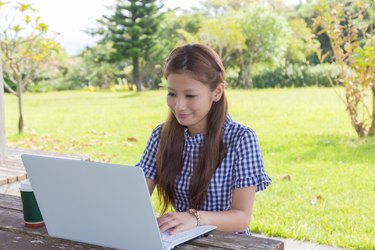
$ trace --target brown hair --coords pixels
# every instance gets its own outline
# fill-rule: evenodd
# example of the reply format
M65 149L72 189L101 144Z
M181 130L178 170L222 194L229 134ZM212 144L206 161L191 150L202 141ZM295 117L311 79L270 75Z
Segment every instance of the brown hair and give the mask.
M201 209L205 199L210 181L216 169L224 157L225 153L225 148L222 139L222 130L227 114L227 101L223 92L221 99L213 104L207 116L207 129L203 146L200 152L198 161L190 181L189 192L190 208ZM156 157L157 167L156 183L159 196L163 200L161 201L163 214L171 203L174 207L176 179L181 172L183 163L184 131L185 127L179 124L172 112L170 112L166 122L162 125L161 137ZM172 74L188 74L198 81L208 85L211 91L214 91L219 84L225 82L225 71L221 60L215 51L206 46L198 44L189 44L175 48L171 53L167 59L164 66L164 74L165 78Z

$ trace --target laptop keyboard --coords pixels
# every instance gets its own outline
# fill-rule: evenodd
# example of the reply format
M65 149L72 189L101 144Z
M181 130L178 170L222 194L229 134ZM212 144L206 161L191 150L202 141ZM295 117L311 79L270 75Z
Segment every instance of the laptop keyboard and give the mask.
M162 233L161 232L161 237L163 242L169 244L176 242L183 242L197 237L203 234L204 236L204 232L208 229L204 226L199 226L197 227L186 231L180 232L174 235L169 235L169 230Z

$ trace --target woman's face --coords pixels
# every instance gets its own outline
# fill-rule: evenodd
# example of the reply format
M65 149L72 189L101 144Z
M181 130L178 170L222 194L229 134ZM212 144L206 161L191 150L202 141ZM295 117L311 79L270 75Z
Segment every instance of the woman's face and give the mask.
M174 115L180 124L187 127L191 135L193 135L206 132L207 124L207 115L214 101L218 101L222 95L223 87L221 84L212 92L207 85L195 79L188 74L172 74L167 77L168 87L167 104Z

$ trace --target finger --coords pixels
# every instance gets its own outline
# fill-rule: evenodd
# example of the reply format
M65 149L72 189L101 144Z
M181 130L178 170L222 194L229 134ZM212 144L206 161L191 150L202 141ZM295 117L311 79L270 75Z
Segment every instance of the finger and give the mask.
M166 230L172 229L180 224L178 220L171 218L166 219L168 220L163 221L163 223L159 224L159 228L161 232L168 231Z
M158 216L157 221L159 225L163 223L165 220L165 215L163 215L159 217Z
M181 224L175 227L170 231L170 235L174 235L178 233L186 230L186 229L183 224Z
M170 213L166 213L168 214L163 214L163 215L157 218L158 225L160 226L165 223L166 223L171 220L173 219L173 218Z

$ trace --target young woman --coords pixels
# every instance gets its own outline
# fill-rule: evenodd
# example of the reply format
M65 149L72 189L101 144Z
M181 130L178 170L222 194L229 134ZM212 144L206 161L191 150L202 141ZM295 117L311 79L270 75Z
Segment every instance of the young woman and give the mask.
M249 227L256 190L260 191L266 188L271 182L264 170L263 160L257 138L254 131L233 121L227 113L227 103L224 91L225 74L223 65L219 56L209 47L197 44L187 45L175 48L165 62L164 73L168 83L167 103L171 111L166 122L156 127L153 131L140 161L137 165L143 168L151 195L156 185L162 208L162 215L157 219L161 232L168 230L172 234L205 224L215 225L222 231L250 234ZM176 212L166 212L171 204Z

